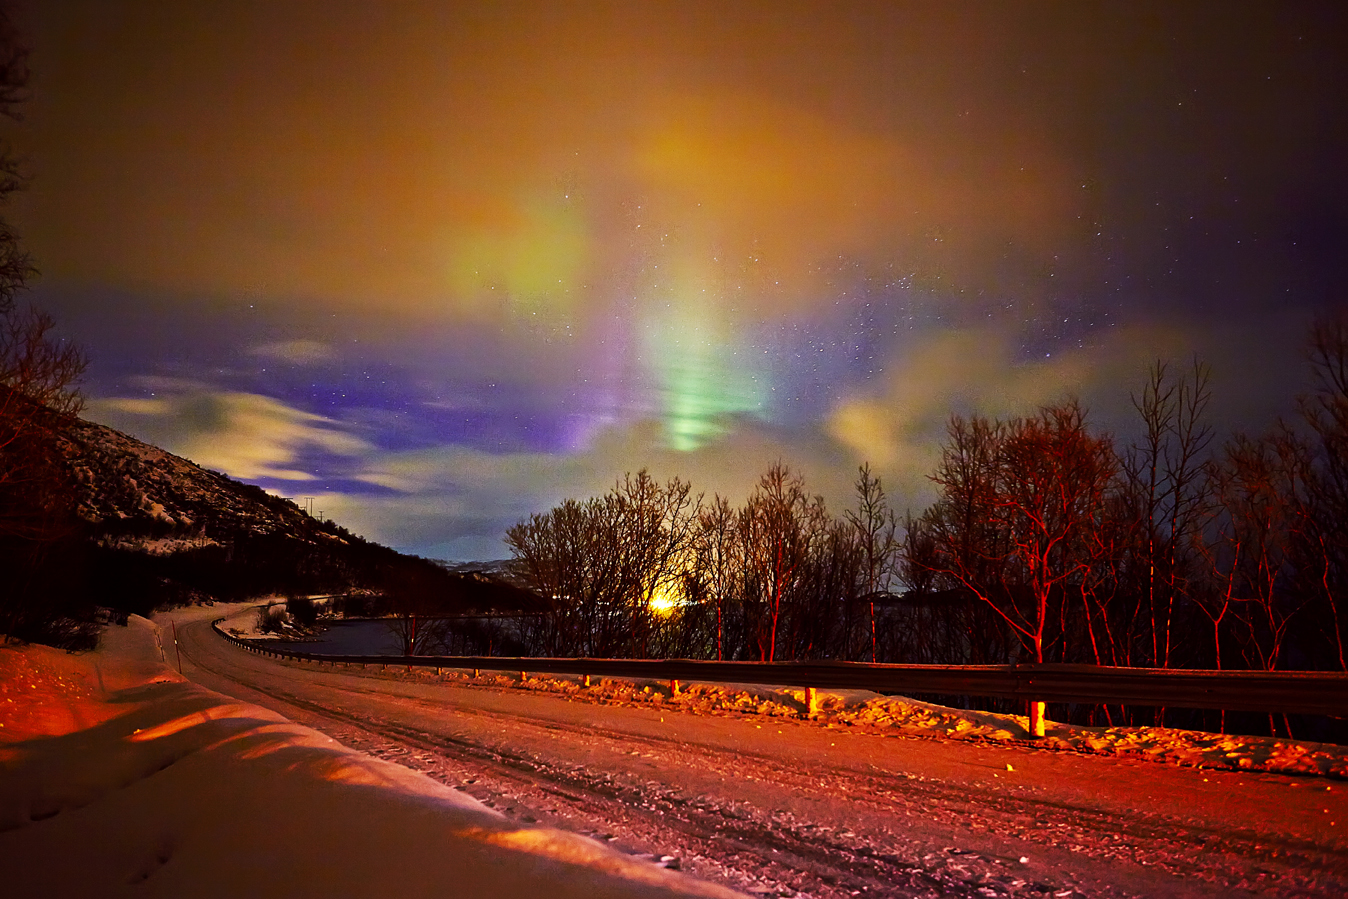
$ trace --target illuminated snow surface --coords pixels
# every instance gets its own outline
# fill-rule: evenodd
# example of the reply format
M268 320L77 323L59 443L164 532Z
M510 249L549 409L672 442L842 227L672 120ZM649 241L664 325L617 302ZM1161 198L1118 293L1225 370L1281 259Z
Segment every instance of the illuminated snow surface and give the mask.
M1028 741L1023 717L959 710L860 691L820 691L817 718L807 722L803 691L750 685L684 684L676 696L666 682L575 678L373 667L358 673L355 714L398 717L352 741L365 755L278 714L185 681L165 664L176 662L170 620L191 640L182 653L192 672L226 646L209 632L209 618L226 613L230 628L250 626L257 613L241 605L176 611L156 625L141 619L107 630L100 651L78 657L42 647L0 646L0 858L8 896L228 895L347 896L641 896L738 895L658 866L681 858L684 870L759 894L845 896L862 889L889 895L1047 896L1332 895L1343 886L1338 783L1313 776L1348 772L1348 747L1154 728L1088 728L1052 725L1047 740ZM683 806L639 764L629 772L608 755L656 751L622 731L590 734L584 716L564 715L529 724L482 709L459 722L487 729L531 760L533 749L575 743L577 756L540 761L533 767L460 772L453 748L489 760L496 739L451 727L437 745L448 754L425 775L372 757L411 750L382 744L379 733L440 726L444 705L427 720L424 690L465 690L485 698L530 695L612 706L614 716L684 711L686 721L725 721L736 734L773 721L804 746L807 732L929 738L874 744L932 748L905 754L905 766L925 771L921 756L983 772L967 783L955 772L882 778L868 760L893 768L858 745L860 775L840 759L803 770L790 752L784 762L677 739L647 761L685 779L681 765L716 766L739 790ZM1193 797L1182 817L1117 815L1110 808L1137 806L1144 760L1166 761L1154 779ZM268 660L262 688L354 676ZM1102 805L1046 786L1045 776L1071 784L1085 775L1084 792L1108 794ZM1253 816L1228 805L1236 788L1260 805ZM538 812L565 803L574 792L576 816ZM734 839L704 839L703 826L733 829ZM498 815L462 790L474 790L515 817ZM1237 783L1237 770L1283 772ZM1326 791L1323 810L1299 784ZM410 747L439 740L416 729ZM859 790L880 793L853 809ZM254 667L257 657L235 651L239 663ZM700 780L689 791L716 790Z
M1048 722L1044 739L1032 741L1036 748L1139 758L1172 764L1348 778L1348 747L1333 744L1253 736L1230 735L1161 727L1090 727ZM485 672L472 680L478 684L493 684L564 693L586 701L622 704L654 704L696 712L733 712L800 719L805 713L804 689L748 685L695 683L682 685L678 694L672 696L664 682L593 678L590 687L581 687L575 678L530 674L522 684L518 675L492 675ZM1026 716L958 709L860 690L817 691L818 721L899 734L1003 743L1030 741ZM468 679L466 672L446 672L440 679ZM422 668L409 676L426 676Z
M471 798L406 768L368 757L260 707L232 700L182 679L165 664L155 624L133 616L128 627L108 627L98 651L78 656L39 646L0 646L0 852L5 896L464 896L479 897L732 896L738 894L629 857L575 834L514 823Z
M1049 721L1044 739L1031 741L1035 748L1120 756L1191 766L1348 778L1348 746L1265 737L1221 734L1162 727L1085 727ZM957 709L897 696L885 696L861 689L817 692L817 720L832 724L908 735L1004 743L1030 741L1027 716ZM589 688L581 688L574 678L529 676L522 684L527 688L560 692L591 701L605 703L653 703L700 712L724 711L794 718L805 715L805 690L729 684L686 684L673 696L661 681L593 680ZM477 683L497 681L501 686L521 686L518 674L475 677ZM448 676L464 678L466 673L458 672Z

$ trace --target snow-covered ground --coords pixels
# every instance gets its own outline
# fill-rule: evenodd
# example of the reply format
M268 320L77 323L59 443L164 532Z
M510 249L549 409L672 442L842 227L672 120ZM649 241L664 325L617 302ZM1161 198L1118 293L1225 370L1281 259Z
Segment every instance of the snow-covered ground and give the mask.
M1156 763L1141 757L1041 749L1026 739L955 738L930 729L906 735L891 725L841 723L827 707L815 721L807 718L798 694L770 688L711 688L708 697L671 699L668 682L571 684L531 673L522 689L517 671L477 678L393 665L352 666L289 662L242 651L212 633L210 619L224 613L229 628L248 621L218 607L173 612L186 675L201 685L265 706L364 752L419 770L514 819L593 836L620 850L753 895L845 899L855 895L985 897L1191 897L1348 895L1348 790L1332 778ZM739 700L740 709L713 700L719 695ZM874 694L855 694L860 707Z
M514 823L467 796L403 767L370 758L260 707L235 701L183 680L168 666L157 626L133 616L128 627L109 627L98 651L77 657L41 646L0 646L0 856L7 897L32 896L375 896L731 896L737 894L625 856L579 835Z

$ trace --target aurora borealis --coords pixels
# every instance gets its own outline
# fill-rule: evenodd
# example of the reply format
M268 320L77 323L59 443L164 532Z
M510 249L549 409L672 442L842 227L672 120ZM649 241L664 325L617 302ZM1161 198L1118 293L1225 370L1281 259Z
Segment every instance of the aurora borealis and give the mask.
M944 423L953 410L1012 415L1076 391L1101 426L1128 431L1129 399L1155 358L1212 362L1218 430L1265 427L1303 387L1299 346L1310 319L1341 304L1348 267L1345 15L1338 4L492 3L48 3L21 5L18 20L32 44L32 101L9 137L31 161L32 185L10 213L43 272L32 293L91 354L87 416L318 508L356 531L404 550L458 560L499 556L505 526L566 496L589 495L641 466L741 500L761 471L780 457L839 506L860 462L872 461L899 506L923 503Z

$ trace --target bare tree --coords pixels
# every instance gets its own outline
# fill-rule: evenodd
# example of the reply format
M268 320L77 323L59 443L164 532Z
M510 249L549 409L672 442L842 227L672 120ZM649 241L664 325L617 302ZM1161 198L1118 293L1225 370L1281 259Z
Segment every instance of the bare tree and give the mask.
M692 495L690 484L676 477L663 485L657 483L645 469L634 476L628 474L612 493L618 509L616 543L612 550L622 559L623 589L630 622L630 655L649 657L652 630L670 619L683 585L685 573L692 560L692 547L702 497Z
M1227 445L1221 463L1214 467L1215 485L1226 517L1218 537L1225 545L1240 631L1238 635L1250 664L1267 671L1277 668L1289 629L1308 599L1304 591L1295 589L1296 543L1304 509L1308 503L1309 462L1306 444L1285 426L1258 440L1238 435Z
M86 365L82 351L54 336L55 321L45 312L16 303L16 296L37 272L9 222L0 219L0 492L22 481L27 488L38 471L47 467L35 464L37 454L50 451L49 442L34 438L50 434L82 408L82 401L75 387ZM28 96L28 48L23 44L6 7L0 6L0 115L14 121L22 121L21 106ZM17 157L7 141L0 145L0 206L25 185ZM26 533L31 527L15 509L13 494L3 500L9 504L8 514L0 514L0 536Z
M1302 414L1316 436L1315 463L1310 473L1312 505L1305 535L1307 546L1306 559L1318 596L1328 614L1322 617L1331 631L1330 638L1340 669L1348 670L1345 649L1348 613L1340 607L1348 590L1348 315L1342 313L1314 324L1310 340L1310 360L1314 382L1313 392L1301 402Z
M29 97L29 50L15 26L7 6L0 6L0 115L14 122L23 121L22 107ZM29 255L23 248L18 235L6 221L0 220L0 314L7 314L12 310L15 295L25 287L30 277L36 273ZM0 143L0 205L6 203L12 194L23 188L26 180L21 171L19 158L8 141Z
M727 499L717 494L709 504L702 508L698 517L696 538L694 544L694 572L715 612L715 658L719 661L724 659L726 654L726 622L738 574L742 571L743 547L737 540L736 514Z
M580 501L569 499L558 506L514 525L507 531L506 542L512 551L517 575L551 605L549 613L534 620L530 641L543 654L558 654L573 649L588 655L595 655L595 621L598 604L605 602L612 573L611 558L599 544L603 510L598 500Z
M1255 440L1239 434L1227 443L1221 459L1212 464L1211 471L1221 511L1209 556L1215 563L1216 578L1226 584L1220 610L1229 616L1229 632L1238 644L1249 666L1267 670L1276 670L1299 621L1315 594L1305 582L1307 573L1313 573L1314 554L1306 554L1314 532L1312 491L1314 482L1311 448L1306 440L1282 422L1270 434ZM1214 630L1214 640L1220 641L1221 632ZM1216 627L1217 615L1207 612ZM1270 729L1276 734L1270 714Z
M1122 470L1136 530L1133 557L1136 572L1145 582L1137 597L1146 601L1146 611L1134 608L1124 649L1131 664L1136 664L1137 628L1145 627L1146 653L1141 662L1161 667L1170 667L1176 602L1187 597L1194 559L1194 544L1211 499L1204 467L1213 432L1204 417L1210 398L1209 367L1195 359L1191 372L1173 378L1164 362L1156 362L1141 396L1132 397L1145 429L1142 438L1123 455Z
M647 655L657 622L653 607L655 599L676 596L684 588L684 577L691 561L693 540L701 499L691 495L689 484L676 478L664 485L657 484L644 469L635 476L628 474L608 494L581 502L570 499L546 513L536 514L508 529L506 540L514 555L517 571L532 588L553 603L552 611L536 621L535 643L541 652L556 654L580 652L594 657Z
M897 535L897 518L888 505L881 480L872 474L869 463L860 466L856 488L858 508L855 512L848 510L844 513L856 536L863 556L863 575L864 579L862 599L866 602L869 610L870 662L877 662L877 642L875 602L878 596L887 593L899 546Z
M54 338L54 322L46 313L16 304L16 296L36 272L16 233L7 221L0 220L0 490L23 474L32 475L31 454L36 450L31 441L23 439L35 429L49 429L63 415L77 414L81 406L78 393L72 388L84 369L84 359L77 349ZM28 95L28 48L23 44L6 7L0 6L0 115L13 121L22 121L21 107ZM16 155L7 141L0 145L0 206L25 185ZM14 522L14 515L0 516L0 535L14 531L5 529L5 521Z
M922 561L939 575L981 599L1018 636L1033 661L1044 662L1048 644L1066 635L1049 633L1049 625L1065 620L1064 601L1070 592L1079 590L1095 557L1092 533L1102 526L1118 464L1109 438L1088 433L1084 411L1076 401L1044 408L1035 416L1005 423L953 418L940 467L933 479L943 494L923 520L931 551ZM1043 703L1031 702L1031 732L1043 735Z
M0 625L10 637L24 633L58 642L70 628L55 623L63 616L52 597L51 585L44 583L52 547L75 531L70 477L60 463L60 434L82 406L76 385L86 365L80 350L54 337L54 321L44 312L16 303L16 297L36 272L13 227L0 219L0 569L5 572L4 589L0 591ZM21 41L7 8L0 7L0 115L13 121L21 120L21 104L27 99L28 51ZM25 184L17 156L8 142L0 144L0 206Z
M54 336L55 322L48 314L31 307L14 307L0 317L0 451L4 451L32 427L50 427L77 414L83 408L83 401L75 386L86 365L81 349Z
M784 612L788 610L802 581L812 548L812 539L822 532L827 517L821 498L806 495L803 480L779 460L761 477L757 488L740 514L739 535L745 548L746 610L755 618L751 630L760 661L775 661L777 654L778 634Z

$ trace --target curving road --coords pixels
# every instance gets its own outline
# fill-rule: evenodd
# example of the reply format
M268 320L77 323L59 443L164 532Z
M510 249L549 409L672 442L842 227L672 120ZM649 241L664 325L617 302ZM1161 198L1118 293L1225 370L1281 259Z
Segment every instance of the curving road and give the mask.
M1320 779L1203 770L1010 746L896 737L794 721L586 703L524 690L443 682L433 675L323 668L257 657L221 639L211 628L212 608L175 614L183 675L213 690L273 709L359 750L420 770L510 816L583 833L695 875L762 896L1147 896L1348 896L1348 785Z

